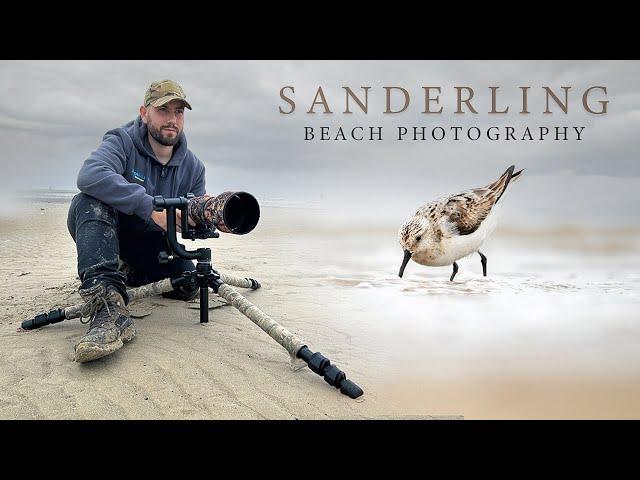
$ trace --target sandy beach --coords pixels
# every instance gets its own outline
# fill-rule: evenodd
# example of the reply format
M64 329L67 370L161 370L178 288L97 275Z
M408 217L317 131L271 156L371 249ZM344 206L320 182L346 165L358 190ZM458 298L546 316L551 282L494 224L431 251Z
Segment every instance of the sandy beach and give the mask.
M350 228L328 220L328 213L309 209L263 207L260 223L252 234L185 243L189 249L204 245L212 247L214 267L221 271L257 278L264 286L256 291L238 290L273 318L306 341L312 350L322 352L365 390L364 397L349 400L309 370L292 371L287 352L230 305L210 309L210 324L199 324L197 305L155 297L132 304L138 334L134 341L109 357L84 365L73 363L73 345L87 329L76 318L30 332L18 328L25 318L79 301L75 246L66 229L67 201L26 201L0 216L0 419L350 419L395 418L640 418L640 326L637 320L640 280L640 232L630 229L615 233L556 230L521 231L500 227L483 250L489 259L489 277L483 278L478 258L462 259L455 283L448 282L450 270L409 264L403 279L396 277L402 256L395 236L400 222Z

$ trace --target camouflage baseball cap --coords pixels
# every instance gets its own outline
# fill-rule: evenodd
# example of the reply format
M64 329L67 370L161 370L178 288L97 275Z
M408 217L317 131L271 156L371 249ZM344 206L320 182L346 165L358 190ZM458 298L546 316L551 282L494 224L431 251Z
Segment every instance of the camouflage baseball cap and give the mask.
M175 99L182 100L187 108L191 110L192 108L190 104L186 101L186 96L180 85L171 80L163 80L161 81L153 82L149 87L146 92L144 100L144 107L150 106L159 107Z

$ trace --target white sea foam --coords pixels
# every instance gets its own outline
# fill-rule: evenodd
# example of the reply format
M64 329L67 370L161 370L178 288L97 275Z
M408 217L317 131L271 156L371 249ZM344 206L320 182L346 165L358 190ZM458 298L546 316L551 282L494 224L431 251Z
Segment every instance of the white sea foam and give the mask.
M640 351L636 348L640 335L640 323L637 313L640 302L640 269L639 232L627 231L625 242L612 243L608 232L576 231L572 233L538 235L539 243L530 232L499 234L489 240L483 250L488 259L488 277L483 277L479 255L471 255L458 262L460 269L454 281L449 281L451 267L426 267L410 262L401 280L397 275L403 252L393 243L394 239L351 232L333 250L331 268L325 269L328 275L318 277L318 284L339 286L367 329L370 341L376 341L404 366L412 358L415 366L436 358L446 361L472 356L489 362L496 368L549 372L565 370L593 374L615 370L620 373L640 374ZM577 248L570 248L571 236Z

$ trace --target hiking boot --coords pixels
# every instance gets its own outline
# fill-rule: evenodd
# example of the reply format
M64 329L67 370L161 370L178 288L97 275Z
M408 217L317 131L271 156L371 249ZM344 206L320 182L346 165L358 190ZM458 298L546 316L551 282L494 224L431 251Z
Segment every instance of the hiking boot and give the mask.
M96 284L95 286L85 290L80 290L80 294L85 301L83 316L92 315L88 331L75 346L75 361L81 363L92 361L112 353L122 347L124 342L130 341L136 336L135 328L128 309L123 298L118 291L112 288L107 288L101 284Z

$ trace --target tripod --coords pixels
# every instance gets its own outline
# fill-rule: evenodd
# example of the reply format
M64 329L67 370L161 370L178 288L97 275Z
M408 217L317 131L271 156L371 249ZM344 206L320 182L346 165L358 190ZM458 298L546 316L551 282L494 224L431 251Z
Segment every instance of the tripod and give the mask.
M219 238L219 233L215 230L215 226L195 228L191 227L188 222L188 212L185 211L189 201L194 196L188 193L187 197L182 197L167 199L161 196L154 197L153 204L156 211L167 210L167 238L172 254L165 252L159 252L159 262L164 264L173 259L175 255L186 259L197 260L196 270L189 272L184 272L179 278L174 280L174 286L193 284L199 285L200 305L200 323L208 323L208 305L209 287L218 295L220 286L224 283L219 273L211 267L211 248L199 248L194 251L187 251L184 246L177 241L176 209L180 209L182 222L181 228L183 238L194 240L198 238ZM246 279L250 283L249 288L254 290L261 287L255 279Z
M256 280L247 278L243 282L236 278L229 278L230 282L225 283L219 273L211 267L211 250L207 248L200 248L195 251L187 251L176 239L176 208L181 209L181 223L182 237L191 239L200 238L218 238L219 234L213 225L209 227L203 226L192 228L188 222L188 202L193 197L189 194L185 197L169 199L158 196L153 199L154 208L158 211L167 210L167 236L170 249L178 256L189 259L197 259L196 271L183 273L180 280L187 282L196 282L200 289L200 323L208 323L208 288L211 287L214 291L229 302L281 345L290 353L293 365L296 358L303 360L312 371L323 377L327 383L339 389L344 394L352 398L357 398L363 394L363 390L353 382L346 379L346 374L331 363L329 359L318 352L313 352L297 337L276 322L228 285L228 283L256 290L260 285ZM230 212L222 220L231 231L251 215L237 212ZM159 261L164 262L169 261L174 257L162 251L159 256ZM248 230L246 223L242 229L242 234L254 228L256 224L250 224Z

